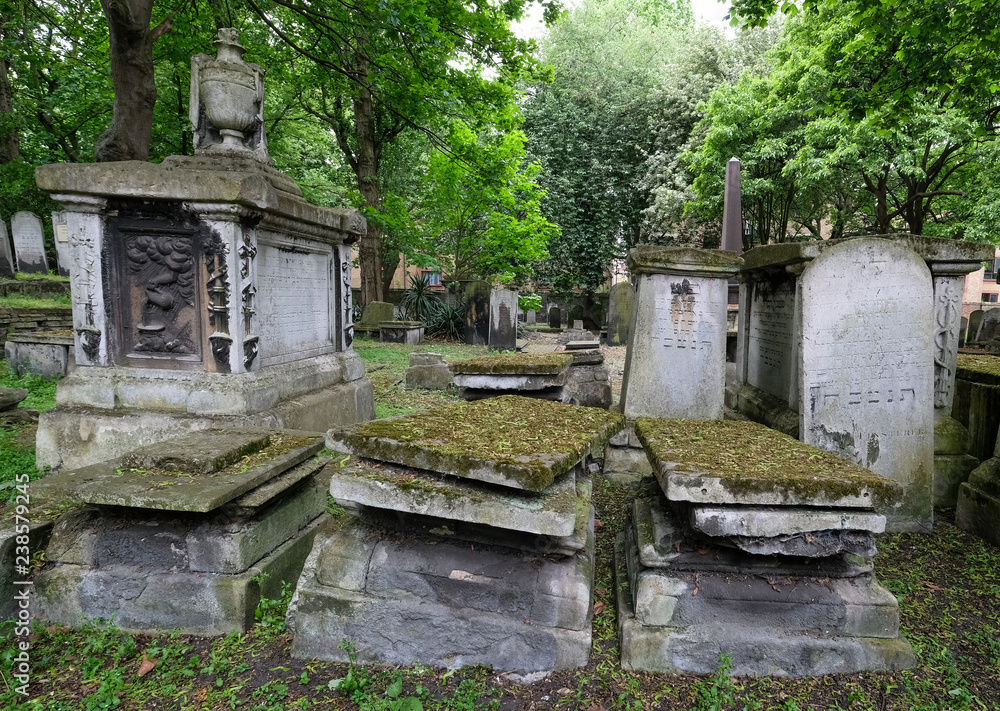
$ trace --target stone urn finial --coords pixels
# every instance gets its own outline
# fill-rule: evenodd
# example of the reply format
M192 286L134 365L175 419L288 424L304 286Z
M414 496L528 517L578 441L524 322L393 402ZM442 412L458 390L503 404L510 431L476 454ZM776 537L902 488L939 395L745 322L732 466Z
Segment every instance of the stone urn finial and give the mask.
M257 65L244 62L242 56L246 50L239 42L239 31L234 28L221 28L213 44L218 51L215 59L201 53L192 58L191 100L191 118L195 133L196 152L240 154L256 154L257 158L270 162L263 133L263 70Z

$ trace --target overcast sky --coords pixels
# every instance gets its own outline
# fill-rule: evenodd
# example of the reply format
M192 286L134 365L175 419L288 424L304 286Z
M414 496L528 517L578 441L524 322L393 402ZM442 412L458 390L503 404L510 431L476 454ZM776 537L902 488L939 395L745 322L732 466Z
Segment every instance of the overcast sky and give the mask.
M717 0L691 0L696 19L699 24L711 24L721 27L728 27L728 23L722 19L727 12L730 5L730 1L721 2ZM530 17L515 26L515 31L518 36L525 38L529 37L540 38L545 30L541 17L543 12L539 5L535 4L530 7ZM573 0L565 0L563 5L570 6L579 4Z

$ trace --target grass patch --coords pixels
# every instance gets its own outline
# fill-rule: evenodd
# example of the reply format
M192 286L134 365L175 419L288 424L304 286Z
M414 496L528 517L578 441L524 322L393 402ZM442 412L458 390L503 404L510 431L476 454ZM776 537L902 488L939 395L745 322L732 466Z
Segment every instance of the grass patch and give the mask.
M29 273L17 272L15 275L15 279L19 281L30 281L43 280L67 282L71 280L69 276L60 276L55 270L51 270L47 273Z
M35 297L17 293L13 293L0 297L0 308L19 309L37 309L70 308L72 303L70 295L61 295L46 297Z
M50 410L57 404L55 399L57 379L47 379L42 376L34 374L27 374L19 377L8 369L6 361L0 361L0 388L19 388L28 390L29 395L19 406L40 411Z

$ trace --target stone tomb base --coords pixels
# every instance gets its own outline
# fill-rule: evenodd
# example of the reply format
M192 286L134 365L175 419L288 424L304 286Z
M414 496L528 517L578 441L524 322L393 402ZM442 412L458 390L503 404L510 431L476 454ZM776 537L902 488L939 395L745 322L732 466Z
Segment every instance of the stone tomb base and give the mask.
M915 662L910 644L898 636L899 610L895 598L875 581L870 565L852 563L850 558L822 559L751 555L687 539L679 533L683 528L666 509L666 501L652 497L635 501L633 516L616 541L616 577L623 668L658 672L710 674L718 669L721 653L731 656L731 675L803 676L912 668Z
M427 518L427 526L418 526L423 517L405 516L405 526L384 526L387 520L364 508L360 517L348 515L325 526L317 536L289 612L289 623L294 629L293 656L347 661L346 653L338 647L344 638L356 643L358 661L397 664L421 663L454 667L487 663L495 669L529 672L576 668L587 664L591 642L594 529L591 514L584 548L572 555L547 554L546 536L535 537L536 545L526 546L525 534L486 527L465 527L461 538L455 536L455 522Z
M314 456L323 444L319 437L286 438L271 433L268 446L259 448L259 434L214 432L179 439L175 455L166 455L167 442L135 452L118 461L48 476L43 487L70 494L90 505L63 515L55 524L46 552L46 565L35 580L39 618L73 626L85 618L109 618L125 630L181 629L190 634L215 635L250 629L261 597L279 597L282 581L295 582L317 531L326 519L326 487L316 476L330 458ZM228 437L227 446L212 448L212 438Z

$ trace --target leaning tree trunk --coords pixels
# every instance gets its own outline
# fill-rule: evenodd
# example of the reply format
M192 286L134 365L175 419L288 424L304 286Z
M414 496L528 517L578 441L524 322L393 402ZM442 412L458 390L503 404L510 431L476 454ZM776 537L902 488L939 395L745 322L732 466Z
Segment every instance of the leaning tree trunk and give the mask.
M131 160L148 160L156 93L152 48L155 41L166 29L163 24L154 29L150 27L153 0L101 0L101 5L109 24L111 76L114 90L113 118L110 127L97 139L95 157L96 162Z
M380 210L382 198L378 178L378 160L377 156L372 95L364 83L367 79L367 61L361 60L358 69L358 90L353 99L356 132L358 144L356 170L359 190L367 206L374 211ZM382 251L382 227L377 221L370 221L365 235L361 238L359 246L359 259L361 275L361 302L363 310L371 302L384 300L384 292L381 277Z

